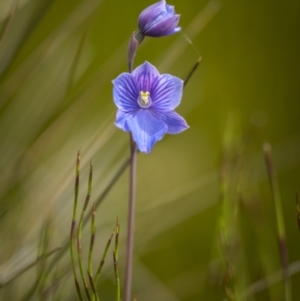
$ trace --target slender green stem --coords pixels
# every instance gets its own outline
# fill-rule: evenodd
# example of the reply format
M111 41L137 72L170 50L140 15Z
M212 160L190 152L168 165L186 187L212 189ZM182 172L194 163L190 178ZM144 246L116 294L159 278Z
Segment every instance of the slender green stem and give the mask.
M88 271L89 275L93 275L92 266L92 257L94 245L95 237L95 233L96 229L95 222L96 206L95 202L92 209L91 227L91 234L90 245L88 261Z
M111 235L106 244L106 246L103 253L102 257L97 270L95 275L94 282L96 286L99 278L99 276L101 271L104 264L107 253L111 243L113 237L115 232L113 231Z
M292 299L291 283L289 275L289 263L287 247L286 240L286 236L282 206L278 182L275 168L273 163L271 146L269 143L265 143L263 146L264 155L268 174L271 188L275 207L278 236L279 251L280 251L282 267L283 275L285 286L285 301L291 301Z
M92 275L88 272L88 275L92 290L93 291L92 300L95 300L94 297L96 298L96 301L99 301L99 297L97 292L96 289L95 283Z
M92 267L92 257L94 244L95 238L95 219L96 209L96 205L94 202L92 209L91 228L91 233L90 246L88 260L88 274L91 285L93 291L92 300L92 301L96 300L94 299L95 297L97 301L99 298L97 295L97 294L94 283Z
M71 226L70 239L70 249L72 266L75 284L76 289L80 300L84 300L83 299L80 286L78 280L78 278L75 265L75 237L76 221L76 217L78 201L79 186L80 166L80 152L79 150L77 154L76 167L75 190L74 205L73 210L73 214Z
M83 268L82 255L82 242L81 244L82 232L84 215L88 206L91 194L92 186L92 164L90 164L90 169L88 185L88 189L86 198L84 203L79 222L79 224L77 232L77 244L78 260L80 272L85 291L87 296L90 301L91 299L87 282L86 280L85 273Z
M116 227L115 246L113 253L114 268L116 283L116 301L120 301L121 295L120 286L120 282L118 265L118 261L119 243L119 238L120 226L117 219Z
M132 135L130 135L130 154L131 160L130 164L129 193L129 205L128 218L127 241L127 246L125 278L124 301L131 301L132 274L132 263L133 253L134 231L134 225L135 203L136 179L136 168L137 148L135 143L133 140Z

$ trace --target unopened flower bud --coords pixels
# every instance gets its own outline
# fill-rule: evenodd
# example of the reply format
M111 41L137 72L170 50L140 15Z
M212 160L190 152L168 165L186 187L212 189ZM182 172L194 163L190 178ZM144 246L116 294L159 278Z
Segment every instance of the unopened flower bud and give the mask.
M175 14L174 6L168 5L165 0L162 0L150 6L143 11L142 12L139 17L138 22L139 31L136 35L136 39L141 43L141 42L145 36L155 37L159 37L166 36L173 34L180 31L182 28L177 26L181 15Z

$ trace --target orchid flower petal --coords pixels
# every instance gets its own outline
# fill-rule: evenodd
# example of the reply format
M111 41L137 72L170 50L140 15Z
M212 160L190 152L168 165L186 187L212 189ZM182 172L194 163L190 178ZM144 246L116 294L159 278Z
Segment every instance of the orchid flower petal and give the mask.
M127 121L128 126L132 134L133 138L136 143L139 150L146 153L150 153L153 147L156 142L162 139L167 130L167 126L165 123L155 119L149 110L142 110L144 109L138 111L138 113Z

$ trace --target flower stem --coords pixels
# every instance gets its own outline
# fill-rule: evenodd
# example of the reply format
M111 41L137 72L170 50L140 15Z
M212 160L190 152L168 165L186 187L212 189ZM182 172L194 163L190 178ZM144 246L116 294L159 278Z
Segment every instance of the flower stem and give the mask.
M96 288L93 277L89 272L88 270L87 272L88 276L92 290L93 294L92 293L91 300L94 301L99 301L99 297L97 292L96 289Z
M106 246L104 250L104 252L102 256L102 258L99 264L97 271L95 275L94 282L96 286L99 278L99 276L105 261L106 256L112 240L113 236L115 232L113 230L113 232L110 237L108 241L107 242Z
M95 287L93 275L92 262L93 248L94 250L95 234L96 228L95 224L96 206L94 202L92 209L91 226L91 231L90 246L88 260L88 275L92 290L93 291L92 300L97 300L99 299L96 292Z
M88 189L84 205L81 214L79 222L79 224L77 232L77 246L78 260L80 272L83 284L88 300L91 300L89 289L85 275L82 259L82 244L81 240L82 236L82 231L83 225L84 215L88 206L91 194L92 188L92 165L90 162L90 169L88 185Z
M285 289L285 301L292 301L292 295L291 282L290 278L288 253L287 248L286 235L282 205L280 194L278 181L276 172L275 167L273 162L271 145L268 143L264 143L263 148L264 155L271 188L272 191L275 208L277 227L278 241L279 249L281 257L282 269L283 276Z
M131 297L132 275L132 259L133 255L134 225L135 200L136 182L136 168L137 148L135 142L130 134L130 167L129 190L129 207L128 218L127 241L127 246L126 263L125 278L124 301L129 301Z
M76 165L76 169L75 190L75 194L73 212L72 222L71 226L70 241L70 249L72 265L73 273L75 284L76 289L80 300L84 300L83 299L80 287L76 270L75 265L75 248L74 243L76 224L76 216L78 200L79 183L80 163L80 152L78 150L77 156Z

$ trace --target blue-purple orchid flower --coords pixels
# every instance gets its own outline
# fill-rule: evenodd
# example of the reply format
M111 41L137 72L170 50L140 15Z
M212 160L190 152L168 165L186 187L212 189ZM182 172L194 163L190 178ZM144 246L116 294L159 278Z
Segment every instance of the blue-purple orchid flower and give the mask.
M131 132L134 141L141 152L150 153L155 143L163 138L166 133L171 134L177 134L187 129L188 126L184 118L173 110L181 103L183 87L183 82L180 78L167 74L160 74L154 66L147 62L139 66L131 73L121 73L113 82L113 95L114 101L118 109L115 123L117 127L127 132Z
M174 6L168 5L165 0L162 0L154 4L143 10L138 19L138 23L139 31L137 35L137 40L143 40L144 36L155 37L160 37L170 35L180 31L182 27L177 27L181 15L175 14Z

